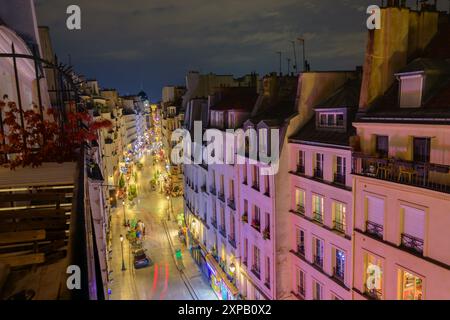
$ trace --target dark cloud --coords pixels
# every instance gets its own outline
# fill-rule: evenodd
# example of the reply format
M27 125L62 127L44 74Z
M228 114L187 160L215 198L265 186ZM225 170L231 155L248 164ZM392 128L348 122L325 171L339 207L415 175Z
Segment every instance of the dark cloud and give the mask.
M143 83L145 89L153 100L160 99L161 87L168 84L183 84L186 71L194 69L203 72L214 72L240 75L254 70L262 74L278 69L278 58L275 51L283 51L285 57L293 55L291 41L302 35L307 39L307 54L313 69L353 69L355 65L362 64L366 31L365 26L366 16L365 10L372 0L185 0L36 0L39 24L50 26L54 47L62 60L70 54L77 70L89 77L96 77L104 87L116 87L123 93L137 92ZM67 5L78 4L82 10L82 31L68 31L65 26ZM282 64L287 68L287 61Z

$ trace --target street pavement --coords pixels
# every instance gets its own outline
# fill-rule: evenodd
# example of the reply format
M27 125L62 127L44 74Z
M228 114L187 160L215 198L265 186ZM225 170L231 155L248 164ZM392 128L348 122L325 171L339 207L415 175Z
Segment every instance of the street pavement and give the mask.
M122 271L122 259L120 237L121 233L125 239L126 229L123 225L124 217L123 207L121 204L112 214L112 259L110 263L113 273L113 282L110 286L111 290L110 300L217 300L217 297L187 249L178 238L178 226L175 219L176 215L183 212L183 197L172 199L173 213L169 222L167 214L168 202L164 195L156 191L150 191L150 181L156 168L161 172L165 169L160 166L153 167L150 155L144 155L144 168L138 172L138 197L135 201L136 205L131 208L126 205L125 211L126 219L131 220L135 218L144 222L146 229L146 234L143 244L147 254L154 264L150 267L138 270L134 269L132 256L127 238L123 242L123 248L126 271ZM175 249L182 249L182 263L178 265L175 256Z

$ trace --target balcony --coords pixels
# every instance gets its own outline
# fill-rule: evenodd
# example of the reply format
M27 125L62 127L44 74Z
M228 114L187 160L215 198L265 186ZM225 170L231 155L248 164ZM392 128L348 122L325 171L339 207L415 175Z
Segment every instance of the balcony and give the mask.
M423 249L424 243L423 239L420 239L410 235L402 233L401 238L401 246L408 250L421 254L423 254Z
M314 169L313 177L317 179L323 180L323 170L321 169L315 168L317 169Z
M345 233L345 224L341 221L335 221L333 222L334 226L334 230L335 230L341 233Z
M225 227L224 226L220 226L219 231L219 232L225 239L227 238L226 231Z
M305 248L304 244L297 244L297 254L299 254L301 256L305 256Z
M383 226L379 224L369 221L367 221L366 224L366 232L378 238L383 239Z
M233 197L232 199L228 199L227 203L228 205L232 210L236 210L235 201Z
M216 188L214 187L210 187L210 193L213 195L217 195L216 190Z
M382 291L383 290L374 288L370 289L365 285L364 295L366 296L370 299L377 300L381 300L382 296Z
M228 237L228 241L233 248L237 249L236 241L235 239L235 235L229 235Z
M218 228L217 224L217 220L213 219L211 219L211 224L216 230Z
M339 281L339 282L344 283L345 277L345 273L343 269L334 267L333 270L333 278L334 278Z
M251 269L252 273L259 279L260 279L260 270L259 266L253 265Z
M241 219L243 223L248 223L248 213L245 213L243 214Z
M333 179L334 184L345 186L346 184L346 178L345 174L337 173L335 173L334 176L334 181Z
M201 192L205 193L206 194L207 194L207 190L206 185L202 185L201 188Z
M313 217L314 221L315 221L321 224L323 223L323 214L319 212L313 212Z
M314 255L314 257L313 264L321 269L323 268L323 258L322 256Z
M305 174L305 166L303 165L298 164L296 168L296 173L299 174L303 174L301 175Z
M263 231L263 239L266 240L270 240L270 230L271 229L267 228Z
M222 190L221 192L219 192L218 196L217 196L219 200L223 202L224 204L225 202L225 196Z
M253 189L259 192L260 191L260 187L259 183L255 182L252 184L252 189Z
M303 205L299 204L298 203L296 210L297 213L301 215L305 215L305 207Z
M256 220L254 220L253 222L252 220L251 226L256 230L259 232L260 232L260 221Z
M447 193L450 193L450 166L423 162L412 161L390 158L379 158L358 153L354 153L353 174L406 185Z

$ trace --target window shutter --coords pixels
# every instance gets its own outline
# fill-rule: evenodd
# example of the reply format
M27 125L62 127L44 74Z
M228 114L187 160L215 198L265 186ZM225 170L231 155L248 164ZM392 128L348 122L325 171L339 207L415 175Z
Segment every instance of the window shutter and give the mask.
M384 225L384 201L385 200L374 197L368 196L367 199L368 221L376 223L380 225Z
M404 216L404 224L403 233L423 240L424 238L425 216L425 211L411 207L403 206Z

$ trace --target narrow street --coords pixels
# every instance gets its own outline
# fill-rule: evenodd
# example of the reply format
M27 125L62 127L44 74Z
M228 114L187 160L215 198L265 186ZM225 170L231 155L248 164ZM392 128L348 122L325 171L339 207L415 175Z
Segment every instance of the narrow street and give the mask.
M135 271L133 264L133 258L127 238L123 242L124 259L126 270L122 271L122 260L120 235L126 235L126 229L123 225L124 213L121 203L112 215L112 256L111 265L113 272L113 282L111 286L110 300L217 300L216 296L187 249L180 241L178 237L178 227L174 216L183 211L183 197L172 199L173 210L170 222L167 215L168 201L159 191L151 191L150 182L154 170L166 170L159 165L153 167L150 155L145 155L144 160L144 168L138 172L138 197L135 201L136 205L131 209L128 205L125 211L126 219L142 220L146 227L146 234L143 244L148 256L153 262L152 266ZM181 271L177 266L175 255L175 249L181 249L183 257Z

